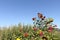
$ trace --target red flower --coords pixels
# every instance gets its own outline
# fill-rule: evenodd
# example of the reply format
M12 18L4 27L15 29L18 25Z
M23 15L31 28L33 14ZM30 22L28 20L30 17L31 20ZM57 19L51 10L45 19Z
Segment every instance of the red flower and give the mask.
M48 32L52 32L53 31L53 27L52 26L48 28Z
M32 18L33 22L36 18Z
M36 31L38 29L35 27L33 27L33 30Z
M24 37L28 37L28 33L26 33L28 32L24 33Z
M41 33L38 35L43 36L43 32L39 32Z
M51 26L50 25L49 30L52 30L54 28Z
M43 15L40 13L38 13L38 17L41 18L43 18Z
M52 32L52 30L48 30L48 32Z

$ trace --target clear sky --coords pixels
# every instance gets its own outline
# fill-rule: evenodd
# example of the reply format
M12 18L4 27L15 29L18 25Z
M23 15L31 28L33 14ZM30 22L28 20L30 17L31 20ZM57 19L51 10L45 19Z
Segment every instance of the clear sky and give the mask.
M57 24L59 29L60 27L60 0L0 0L0 24L1 26L14 24L18 24L19 22L27 24L32 24L33 23L32 18L33 17L37 17L37 13L40 12L44 14L45 16L54 18L54 24Z

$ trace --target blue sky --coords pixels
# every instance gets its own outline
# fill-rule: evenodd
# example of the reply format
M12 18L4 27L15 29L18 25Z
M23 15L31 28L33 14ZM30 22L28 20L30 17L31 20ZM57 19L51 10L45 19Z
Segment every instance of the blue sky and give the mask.
M60 0L0 0L0 24L1 26L14 24L18 24L19 22L27 24L32 24L33 23L32 18L33 17L37 17L37 13L40 12L46 16L46 17L50 17L54 18L54 24L57 24L59 29L60 27Z

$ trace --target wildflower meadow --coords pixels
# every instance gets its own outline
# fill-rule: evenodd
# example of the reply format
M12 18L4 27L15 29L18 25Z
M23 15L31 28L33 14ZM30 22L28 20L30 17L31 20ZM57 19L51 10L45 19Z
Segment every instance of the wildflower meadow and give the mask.
M33 25L24 25L19 23L18 25L14 25L7 27L9 28L6 27L0 28L0 40L60 40L60 31L57 31L56 29L57 25L55 24L53 24L54 19L52 18L46 18L46 16L45 16L41 13L37 13L38 18L34 17L32 18L33 22L32 21Z

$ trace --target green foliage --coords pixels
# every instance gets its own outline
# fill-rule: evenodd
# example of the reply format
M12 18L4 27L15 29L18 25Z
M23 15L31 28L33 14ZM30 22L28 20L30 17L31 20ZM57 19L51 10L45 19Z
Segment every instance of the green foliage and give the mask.
M38 36L36 32L39 30L35 31L34 32L32 28L34 27L30 26L29 27L27 26L23 27L26 28L26 29L23 30L22 33L19 31L21 29L17 29L22 26L13 26L13 28L12 26L10 30L10 28L5 28L7 29L0 30L0 40L16 40L16 38L20 37L18 38L22 38L22 40L29 40L33 38L35 39L33 40L38 40L36 39L41 40L41 37L39 35ZM53 35L54 39L55 40L59 40L60 38L59 34L60 36L60 32L56 31L54 33L52 32L54 36ZM27 38L23 37L23 33L26 32L26 30L27 29L29 30L27 31L29 34L29 36ZM52 38L49 38L51 34L50 34L46 31L44 31L44 36L48 37L49 39L50 40Z

